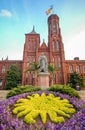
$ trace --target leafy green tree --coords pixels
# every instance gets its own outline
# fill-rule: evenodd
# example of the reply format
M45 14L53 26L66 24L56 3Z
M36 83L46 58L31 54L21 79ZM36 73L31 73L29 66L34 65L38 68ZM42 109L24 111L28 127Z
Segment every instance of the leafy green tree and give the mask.
M21 80L21 75L20 70L17 64L13 64L13 66L12 64L7 72L6 76L7 82L6 89L10 89L19 85Z
M36 62L32 62L34 63L30 63L29 68L28 67L25 71L25 73L29 71L29 72L33 72L35 75L35 77L37 77L38 71L40 67L38 63Z
M51 74L52 79L54 79L56 69L54 65L53 64L49 64L48 66L48 70Z
M71 73L69 78L68 82L70 85L71 86L74 88L76 88L76 85L82 86L84 81L83 80L83 79L78 73L74 72L75 73Z
M54 81L56 71L60 70L60 68L59 67L55 67L53 64L49 64L48 66L48 70L50 73L51 81L51 85L53 85L53 79Z
M38 71L40 67L38 63L36 62L32 62L34 63L30 63L29 67L25 70L25 73L29 72L34 75L33 78L34 76L33 80L33 83L31 84L35 85L36 84L36 80L38 76Z

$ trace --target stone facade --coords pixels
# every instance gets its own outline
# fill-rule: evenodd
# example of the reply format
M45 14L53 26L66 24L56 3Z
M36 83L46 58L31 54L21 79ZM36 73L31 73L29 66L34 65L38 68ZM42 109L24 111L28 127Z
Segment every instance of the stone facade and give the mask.
M36 79L34 74L29 72L25 73L24 73L27 68L29 67L30 63L37 62L39 63L39 60L42 54L42 52L45 56L47 60L47 64L53 64L57 67L60 68L56 71L54 80L53 82L57 84L66 84L69 77L71 73L75 71L81 74L81 75L85 80L85 60L79 60L79 58L77 57L73 59L75 60L65 60L64 44L63 43L61 34L61 30L59 24L59 17L55 14L53 14L48 17L48 41L47 45L44 41L42 42L44 43L40 44L40 34L36 33L34 27L33 28L32 32L25 34L25 41L23 53L23 60L21 61L11 61L7 59L5 60L2 59L0 62L0 78L2 82L1 89L4 89L6 84L6 72L10 66L11 65L17 63L19 65L22 75L22 79L21 83L22 85L31 84L37 86L38 84L38 80L36 76ZM49 83L50 85L50 81L49 79Z

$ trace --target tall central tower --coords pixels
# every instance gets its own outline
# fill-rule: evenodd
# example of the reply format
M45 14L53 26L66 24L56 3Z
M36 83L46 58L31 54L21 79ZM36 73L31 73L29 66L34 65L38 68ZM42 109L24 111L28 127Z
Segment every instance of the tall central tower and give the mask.
M30 33L26 34L25 35L25 40L23 56L23 60L22 77L22 84L32 84L37 85L38 83L37 77L35 81L34 78L35 78L33 74L34 73L27 72L29 73L24 73L26 69L26 68L30 68L30 63L37 62L39 63L40 59L40 58L42 54L43 53L47 60L47 64L54 64L55 67L60 68L56 71L55 75L54 84L61 84L65 83L65 63L64 50L64 46L63 46L61 34L59 24L59 17L55 14L53 14L48 17L48 45L43 41L44 42L40 44L40 34L36 33L34 27L33 29ZM51 77L50 78L51 80Z
M59 83L65 83L65 79L64 70L65 70L64 65L65 60L64 51L64 47L62 41L61 33L59 25L59 17L55 14L53 14L49 16L48 19L48 40L49 54L49 59L50 63L54 64L58 69L59 67L59 69L56 73L56 82Z

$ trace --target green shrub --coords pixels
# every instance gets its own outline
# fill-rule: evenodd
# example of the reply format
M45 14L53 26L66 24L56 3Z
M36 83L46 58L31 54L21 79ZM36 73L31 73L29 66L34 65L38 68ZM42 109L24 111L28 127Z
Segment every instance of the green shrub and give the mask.
M10 91L7 95L6 98L7 98L17 95L22 94L28 92L38 91L41 90L39 87L35 87L30 85L25 85L27 86L19 86L15 88L14 88L11 90Z
M81 76L81 75L76 72L72 72L74 73L71 73L69 79L68 78L68 83L72 88L76 89L76 86L79 85L80 87L83 86L84 82L84 80Z
M58 84L54 85L48 88L47 90L51 91L58 92L65 94L67 94L71 96L73 96L79 98L80 98L80 97L77 91L74 89L66 85L56 85ZM21 94L28 92L38 91L42 89L41 88L32 86L31 85L27 85L25 86L19 86L15 88L14 88L11 90L10 91L7 95L6 98L8 98L16 95Z
M64 94L69 94L67 95L73 96L79 98L80 98L80 97L77 91L74 89L66 85L55 85L51 86L49 89L48 87L48 91L60 92Z
M85 90L85 85L84 83L81 87L81 90Z

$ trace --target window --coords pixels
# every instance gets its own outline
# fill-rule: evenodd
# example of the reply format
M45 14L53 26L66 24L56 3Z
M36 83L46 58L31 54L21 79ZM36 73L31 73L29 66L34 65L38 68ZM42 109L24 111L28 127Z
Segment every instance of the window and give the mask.
M79 73L80 71L80 67L78 66L76 66L76 72Z
M28 48L30 51L30 40L28 43Z
M35 55L33 58L33 62L35 62Z
M55 45L53 40L52 44L53 50L54 52Z
M54 56L53 58L53 64L54 62Z
M59 28L57 23L57 34L59 34Z
M27 64L27 67L29 67L29 61Z
M54 22L53 25L53 30L55 34L57 33L56 24L56 22Z
M59 55L58 58L58 67L61 67L61 60Z
M85 73L85 64L83 67L83 73Z
M9 65L9 70L11 66L12 65Z
M50 36L52 33L52 24L50 24L49 29Z
M28 78L28 73L26 73L26 78Z
M59 83L62 84L62 74L60 72L59 76L60 80Z
M71 64L69 67L69 72L72 73L73 71L73 66Z
M2 67L2 73L5 73L5 70L6 68L4 64Z
M28 58L28 62L30 62L30 55Z
M56 41L56 50L59 50L59 43L60 42Z
M33 42L34 46L34 50L36 50L36 41Z
M53 56L52 60L53 66L54 64L54 58Z

